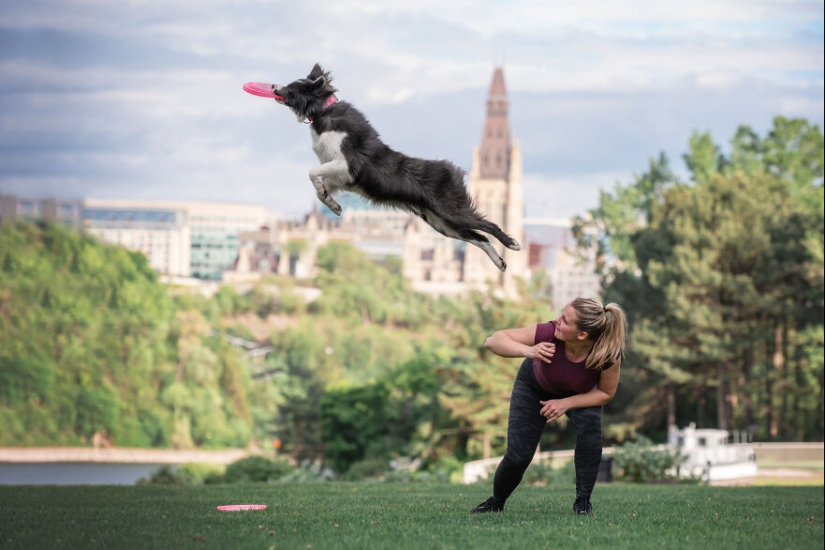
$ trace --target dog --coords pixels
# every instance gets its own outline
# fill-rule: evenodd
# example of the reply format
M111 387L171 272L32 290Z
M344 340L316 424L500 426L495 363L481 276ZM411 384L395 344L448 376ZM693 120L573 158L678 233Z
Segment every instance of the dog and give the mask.
M464 185L465 172L447 160L426 160L407 156L392 149L381 141L377 132L362 113L347 102L338 100L331 76L317 63L308 76L286 85L272 85L275 101L291 109L299 122L309 122L313 150L321 163L308 172L319 199L338 216L343 210L332 194L342 190L355 192L373 204L386 206L415 214L444 236L465 241L482 249L503 273L507 265L483 232L492 235L507 248L517 251L521 248L517 241L503 232L500 227L484 218L477 210Z

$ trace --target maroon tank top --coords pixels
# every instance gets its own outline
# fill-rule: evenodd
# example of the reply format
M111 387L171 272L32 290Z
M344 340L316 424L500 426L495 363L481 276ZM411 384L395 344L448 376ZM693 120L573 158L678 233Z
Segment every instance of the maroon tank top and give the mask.
M533 360L533 369L536 380L542 388L551 393L558 395L567 396L586 393L593 389L598 383L602 369L586 369L585 361L573 362L568 359L565 352L565 343L554 336L556 325L555 320L537 325L535 343L546 342L552 342L556 346L554 354L549 364L538 358ZM613 363L602 370L610 368L616 363Z

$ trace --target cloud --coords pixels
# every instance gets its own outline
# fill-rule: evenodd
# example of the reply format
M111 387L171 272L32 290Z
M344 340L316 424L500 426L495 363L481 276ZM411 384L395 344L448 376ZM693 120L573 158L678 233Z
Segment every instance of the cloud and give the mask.
M528 209L547 201L555 216L571 216L593 206L599 186L628 180L647 166L647 159L665 150L678 170L691 132L707 130L723 146L741 123L765 133L776 115L801 117L823 125L823 7L821 2L766 0L699 0L685 4L649 0L564 3L521 0L510 2L456 0L447 3L431 0L306 2L189 0L111 2L100 0L6 2L0 12L0 191L21 195L193 200L246 200L289 214L305 213L317 200L305 173L315 162L307 130L282 107L240 91L245 81L285 82L306 75L316 60L332 71L341 96L364 112L390 147L414 156L449 159L467 170L484 123L486 96L495 63L504 60L512 132L522 145Z
M625 174L619 173L591 173L584 174L561 174L549 176L537 173L525 173L523 177L524 191L524 196L530 198L525 203L524 217L547 219L570 219L576 215L583 215L591 208L598 204L599 192L604 189L612 189L616 183L625 179Z

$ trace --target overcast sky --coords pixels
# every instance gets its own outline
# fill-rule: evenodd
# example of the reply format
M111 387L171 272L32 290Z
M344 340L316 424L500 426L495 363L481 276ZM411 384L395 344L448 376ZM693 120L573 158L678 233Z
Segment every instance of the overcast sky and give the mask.
M486 98L495 65L503 64L510 103L511 134L523 145L526 216L568 218L596 205L599 192L646 170L650 158L666 151L676 172L684 173L683 155L692 131L710 131L716 142L726 149L737 126L747 123L764 136L776 115L804 118L823 128L823 0L694 0L690 2L595 0L573 2L552 0L298 0L11 0L0 3L0 192L30 197L202 200L256 203L291 217L308 212L317 199L306 173L316 163L308 131L284 107L241 91L245 81L284 83L306 75L316 61L332 72L341 97L364 112L390 147L413 156L449 159L467 170L483 128Z

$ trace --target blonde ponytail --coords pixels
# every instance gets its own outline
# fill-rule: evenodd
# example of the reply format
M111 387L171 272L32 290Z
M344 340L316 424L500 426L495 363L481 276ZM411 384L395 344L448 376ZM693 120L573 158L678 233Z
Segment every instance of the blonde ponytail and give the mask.
M589 337L594 341L594 346L587 358L585 364L588 369L600 369L610 366L623 354L626 347L629 333L626 314L620 305L615 303L610 303L604 306L598 300L580 297L573 300L570 305L578 314L577 327L582 331L587 332Z

